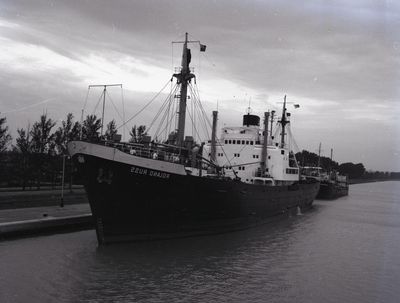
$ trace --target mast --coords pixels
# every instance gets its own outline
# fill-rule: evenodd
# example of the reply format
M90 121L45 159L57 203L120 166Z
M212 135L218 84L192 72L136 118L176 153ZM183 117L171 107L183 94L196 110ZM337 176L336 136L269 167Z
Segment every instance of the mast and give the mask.
M105 103L106 89L106 85L104 85L104 88L102 93L103 95L103 100L102 113L101 126L101 130L100 137L104 136L103 135L104 121L104 117Z
M264 140L262 149L261 160L261 166L260 164L261 172L261 177L265 177L266 176L267 162L267 155L268 137L268 133L269 115L270 113L269 112L265 112L264 115Z
M177 78L177 83L181 85L180 90L179 110L177 135L176 144L179 146L183 146L184 138L185 122L186 114L187 92L187 86L190 81L194 76L190 71L189 65L191 60L191 51L187 48L188 40L188 33L185 34L185 40L183 44L183 49L182 58L181 69L180 73L172 75Z
M212 128L211 147L211 154L210 159L214 164L216 161L216 137L217 123L218 111L213 111L212 113L213 117Z
M118 86L122 88L122 84L103 84L101 85L90 85L89 84L88 89L98 87L103 87L102 97L103 97L102 111L101 126L101 138L103 134L104 122L105 103L106 99L107 87L111 87ZM82 121L83 119L83 108L82 110Z
M319 143L318 156L318 165L316 166L320 167L320 162L321 148L321 142Z
M281 138L281 148L284 148L285 144L285 126L290 122L287 120L286 109L286 96L285 94L284 99L282 114L281 120L280 122L282 127Z

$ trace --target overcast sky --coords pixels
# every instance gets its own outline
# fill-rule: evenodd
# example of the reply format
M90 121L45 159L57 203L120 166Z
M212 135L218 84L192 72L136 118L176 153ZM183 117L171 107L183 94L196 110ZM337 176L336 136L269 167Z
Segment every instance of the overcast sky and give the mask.
M192 56L203 106L209 113L219 107L219 125L239 125L251 99L252 113L260 115L268 109L278 109L285 93L290 101L300 104L300 108L292 111L292 130L299 148L316 152L321 141L324 156L329 156L333 147L335 161L363 163L369 170L400 171L400 88L400 5L398 1L325 1L127 1L93 1L34 1L0 0L0 112L7 117L7 121L14 138L17 129L36 121L44 111L59 122L71 111L79 121L89 84L123 83L126 117L131 116L165 85L170 77L174 66L178 66L180 47L171 47L171 41L182 40L187 30L191 38L207 45L207 53L201 53L193 46ZM149 108L131 124L147 124L155 112L156 108ZM101 91L91 91L85 113L92 113ZM114 87L110 93L117 107L121 105L121 91ZM107 111L109 120L114 112L110 106Z

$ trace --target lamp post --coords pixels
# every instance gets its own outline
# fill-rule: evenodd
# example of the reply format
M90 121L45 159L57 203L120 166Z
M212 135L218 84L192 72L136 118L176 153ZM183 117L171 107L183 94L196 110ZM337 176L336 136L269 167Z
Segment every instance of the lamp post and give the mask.
M65 172L65 161L66 155L63 155L63 164L62 175L62 179L61 196L60 207L64 207L64 188Z

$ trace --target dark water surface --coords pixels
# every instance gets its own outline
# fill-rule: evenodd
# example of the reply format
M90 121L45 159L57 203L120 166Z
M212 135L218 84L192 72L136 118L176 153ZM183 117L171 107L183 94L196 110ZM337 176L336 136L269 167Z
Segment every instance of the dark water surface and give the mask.
M0 302L400 302L400 182L382 182L350 186L350 196L333 201L315 201L314 209L301 215L267 225L244 231L220 235L145 243L121 244L98 248L94 231L88 231L0 242Z

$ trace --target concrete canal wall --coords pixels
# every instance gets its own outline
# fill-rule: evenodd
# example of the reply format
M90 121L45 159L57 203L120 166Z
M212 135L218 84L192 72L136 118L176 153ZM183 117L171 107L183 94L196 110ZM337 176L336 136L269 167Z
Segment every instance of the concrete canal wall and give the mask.
M71 192L65 189L64 196L64 207L60 207L61 193L61 189L50 190L30 191L0 190L0 240L42 234L48 234L73 231L93 228L93 223L90 209L84 189L82 187L74 188Z

